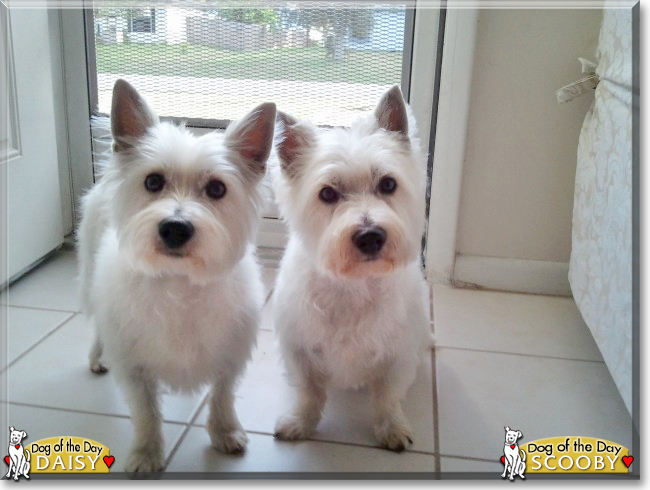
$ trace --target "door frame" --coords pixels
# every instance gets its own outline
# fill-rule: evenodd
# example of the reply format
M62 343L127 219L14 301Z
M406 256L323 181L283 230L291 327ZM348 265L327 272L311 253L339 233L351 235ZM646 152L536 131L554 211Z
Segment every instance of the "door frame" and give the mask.
M463 0L454 0L447 3L440 83L435 142L433 154L433 170L431 178L431 198L429 204L429 217L425 264L427 279L434 284L452 285L456 256L456 245L466 140L468 125L479 9L473 8L461 8Z
M91 103L92 99L89 90L86 45L92 34L87 32L87 16L93 13L88 9L63 9L58 11L63 65L63 85L68 128L67 135L70 190L70 198L67 202L71 209L73 227L78 219L77 204L82 196L94 183L92 161L92 146L90 125ZM407 12L407 19L415 17L406 32L407 42L411 43L411 72L402 76L408 85L408 100L419 123L419 134L423 148L434 148L433 142L438 141L434 133L438 130L449 131L451 113L449 103L442 112L434 107L435 100L437 67L441 62L441 50L430 48L438 45L442 0L427 2L422 0L410 4L416 7L415 11ZM439 226L451 223L439 223L434 212L439 190L435 182L440 173L434 170L443 163L439 155L442 150L436 149L434 157L429 157L428 166L433 166L431 188L431 194L428 232L426 238L426 250L425 263L428 278L438 277L428 269L439 270L440 233ZM263 217L259 227L258 246L283 247L287 240L286 228L280 219ZM448 53L448 42L459 41L445 34L445 49L442 53L443 59ZM448 73L443 68L443 81ZM453 247L455 251L455 222Z

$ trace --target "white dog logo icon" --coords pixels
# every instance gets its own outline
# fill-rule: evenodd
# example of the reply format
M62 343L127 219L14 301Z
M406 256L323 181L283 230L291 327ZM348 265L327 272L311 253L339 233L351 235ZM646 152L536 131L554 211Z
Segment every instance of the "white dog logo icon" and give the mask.
M506 425L505 430L504 456L501 459L505 466L501 477L505 478L509 468L510 469L509 480L514 480L514 476L518 476L522 479L525 479L524 473L526 469L525 461L526 457L526 453L520 449L516 441L523 436L522 432L517 430L512 430Z
M12 468L14 469L14 474L13 478L16 482L21 474L24 478L29 479L30 463L30 452L23 447L22 441L27 438L27 433L24 431L14 429L14 427L9 427L10 435L9 448L9 454L5 459L9 467L6 477L10 479Z

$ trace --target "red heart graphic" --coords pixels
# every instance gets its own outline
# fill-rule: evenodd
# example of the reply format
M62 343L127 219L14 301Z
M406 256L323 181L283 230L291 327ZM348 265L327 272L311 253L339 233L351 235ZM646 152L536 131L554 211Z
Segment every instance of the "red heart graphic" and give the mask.
M624 456L622 459L627 468L629 468L630 464L632 463L634 459L633 456L631 456L627 455L629 456Z
M104 455L103 460L109 469L111 467L115 459L115 457L113 456L105 456Z
M501 456L501 460L502 464L505 464L505 456Z
M513 444L510 446L512 450L513 449L515 448L515 444Z
M4 460L7 465L11 464L10 463L10 458L9 456L5 456Z
M14 448L19 449L20 448L20 444L18 444L14 446L16 447Z

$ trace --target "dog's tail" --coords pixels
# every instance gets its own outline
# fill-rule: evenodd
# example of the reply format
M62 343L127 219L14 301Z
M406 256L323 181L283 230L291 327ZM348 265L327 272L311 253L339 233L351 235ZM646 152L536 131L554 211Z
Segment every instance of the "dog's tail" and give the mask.
M30 452L26 449L24 449L25 459L28 462L30 462Z
M526 454L524 450L522 449L520 449L521 457L521 461L525 461L526 459Z

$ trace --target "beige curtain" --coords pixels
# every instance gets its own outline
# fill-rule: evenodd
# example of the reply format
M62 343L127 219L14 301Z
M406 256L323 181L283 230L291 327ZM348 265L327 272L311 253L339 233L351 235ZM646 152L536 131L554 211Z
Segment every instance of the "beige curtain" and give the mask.
M573 217L572 249L569 278L575 300L600 349L627 407L631 411L632 360L631 355L632 309L632 45L632 9L605 9L600 33L596 73L600 80L595 90L595 100L585 119L579 141Z

